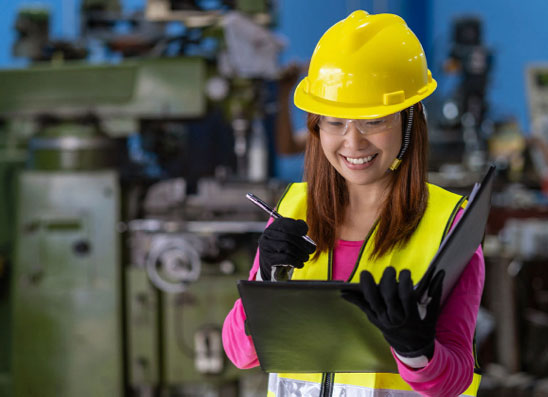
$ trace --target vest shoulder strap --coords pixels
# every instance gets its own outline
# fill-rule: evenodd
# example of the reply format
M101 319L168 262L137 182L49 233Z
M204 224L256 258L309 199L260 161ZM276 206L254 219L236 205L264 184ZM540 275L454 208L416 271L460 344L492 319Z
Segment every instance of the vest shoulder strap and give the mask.
M291 183L286 189L279 201L277 206L277 210L282 216L297 219L306 220L307 204L307 185L304 181L300 183Z

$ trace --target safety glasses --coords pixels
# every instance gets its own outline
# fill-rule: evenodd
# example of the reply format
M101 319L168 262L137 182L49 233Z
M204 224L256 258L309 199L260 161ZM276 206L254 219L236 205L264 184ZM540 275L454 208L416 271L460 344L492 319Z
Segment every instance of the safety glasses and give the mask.
M324 116L320 116L319 125L318 123L319 128L327 134L341 136L345 135L351 123L362 135L370 135L380 133L386 131L399 123L400 121L399 113L395 113L380 118L372 119L346 119Z

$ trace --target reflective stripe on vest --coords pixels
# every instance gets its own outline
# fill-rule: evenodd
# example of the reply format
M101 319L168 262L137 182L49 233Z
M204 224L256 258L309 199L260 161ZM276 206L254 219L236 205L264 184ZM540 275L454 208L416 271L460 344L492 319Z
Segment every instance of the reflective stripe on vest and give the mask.
M412 390L410 386L397 374L379 374L368 373L364 374L335 374L335 378L332 397L398 397L419 396L420 394ZM322 374L294 374L290 377L285 374L269 374L268 397L287 397L291 396L308 397L320 397ZM482 376L474 374L471 384L461 396L476 396Z
M398 272L405 268L409 269L415 282L421 278L438 249L443 238L448 231L457 212L464 202L464 198L428 183L428 202L426 210L417 228L405 246L394 249L382 257L372 261L368 258L372 251L376 230L376 225L366 238L360 252L355 268L347 281L358 282L361 271L366 269L370 271L378 283L386 266L394 266ZM398 373L336 373L334 379L333 396L359 397L372 396L418 396ZM323 374L300 374L270 374L269 381L268 396L284 397L291 396L315 397L320 395ZM277 207L279 213L287 217L306 220L306 208L307 188L306 183L296 183L289 186ZM308 261L302 269L295 269L292 279L330 280L332 273L332 251L329 252L322 252L317 259ZM476 396L481 377L475 374L473 380L463 396Z

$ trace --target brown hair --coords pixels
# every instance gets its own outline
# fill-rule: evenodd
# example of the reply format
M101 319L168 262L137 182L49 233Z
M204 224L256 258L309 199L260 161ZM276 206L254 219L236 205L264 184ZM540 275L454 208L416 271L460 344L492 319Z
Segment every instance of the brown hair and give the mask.
M409 146L398 169L392 172L389 184L390 191L381 209L371 258L381 257L392 249L407 242L418 225L425 211L428 197L426 182L428 145L426 120L420 102L415 108L414 117ZM349 196L345 180L329 162L323 152L319 138L318 115L309 113L307 123L309 132L305 156L305 179L307 183L307 222L309 226L309 235L318 244L314 257L334 246L337 236L338 227L342 224L349 201ZM402 115L402 131L406 123L408 110L403 110Z

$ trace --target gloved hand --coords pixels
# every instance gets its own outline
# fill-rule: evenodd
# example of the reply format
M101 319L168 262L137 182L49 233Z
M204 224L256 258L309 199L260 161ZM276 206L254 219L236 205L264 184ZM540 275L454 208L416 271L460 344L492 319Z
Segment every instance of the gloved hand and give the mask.
M315 250L315 246L302 238L308 231L308 227L305 221L282 217L274 220L265 230L259 240L259 257L261 276L262 280L271 280L272 266L281 264L286 265L290 265L296 268L302 268L304 264Z
M444 271L437 273L432 280L428 291L429 301L426 305L426 316L420 316L418 305L420 297L415 293L409 270L402 270L399 275L399 282L396 278L396 270L392 267L387 267L384 272L379 285L376 284L371 273L367 271L363 271L360 276L360 286L361 292L349 291L343 292L343 298L355 304L365 312L371 322L379 328L387 341L398 354L404 357L418 357L424 355L430 359L433 355L434 351L435 329L439 313Z

